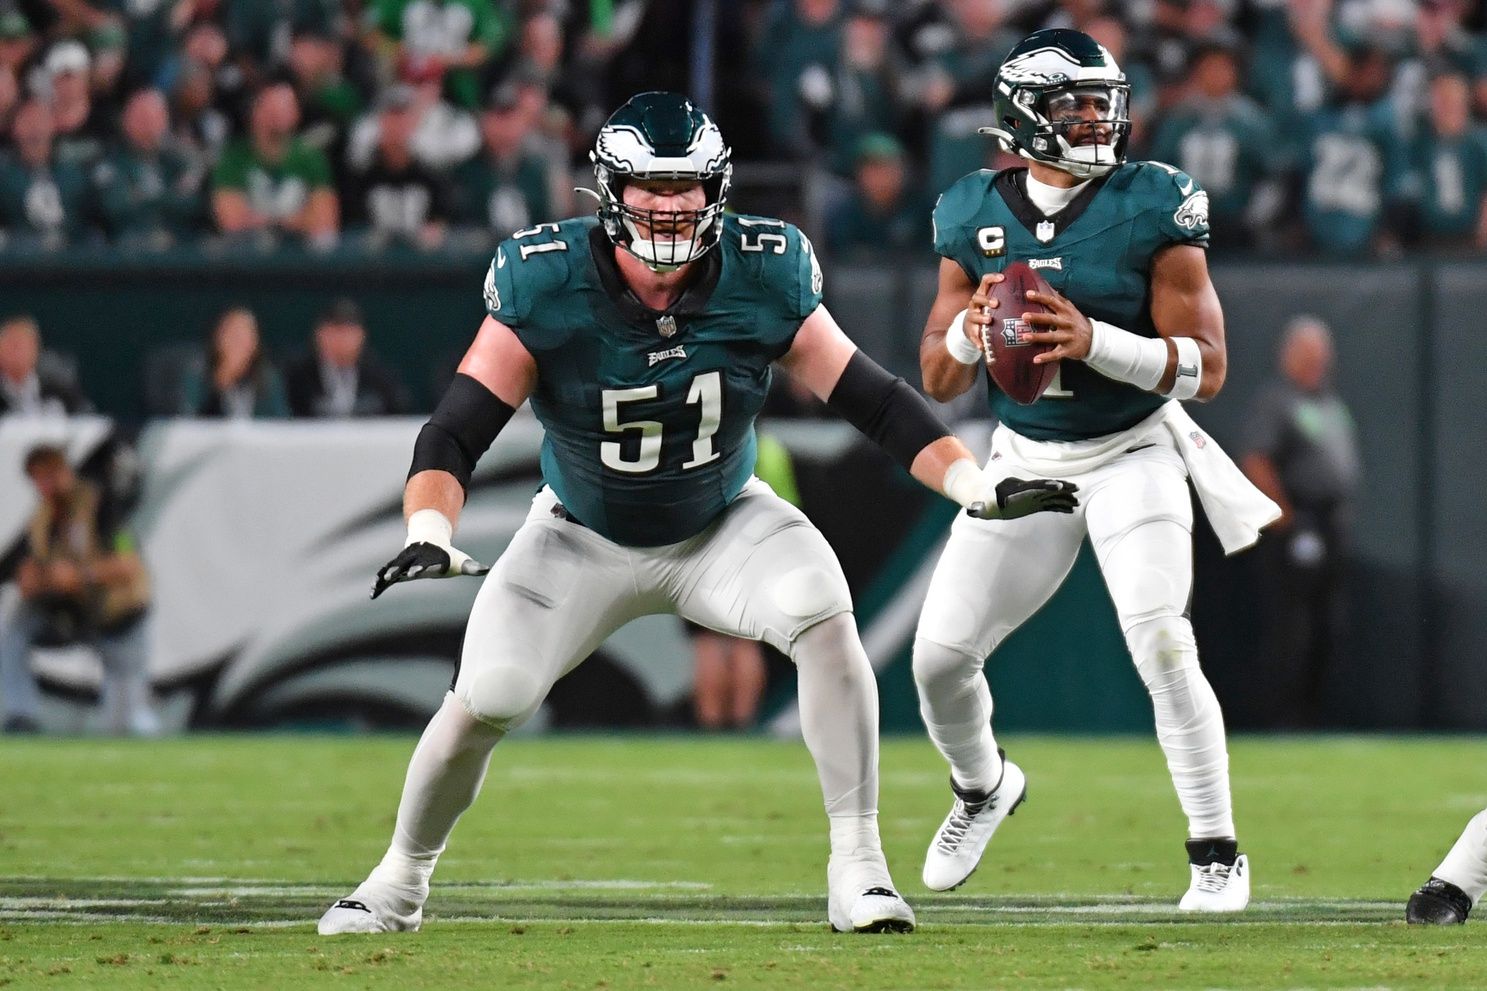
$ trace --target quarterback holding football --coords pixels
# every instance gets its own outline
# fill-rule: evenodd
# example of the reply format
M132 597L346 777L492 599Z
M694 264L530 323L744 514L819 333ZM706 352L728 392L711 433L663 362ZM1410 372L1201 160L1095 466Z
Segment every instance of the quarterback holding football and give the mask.
M993 355L982 347L1009 326L1014 332L995 342L1002 358L1058 369L1021 396L989 383L990 406L999 420L986 470L991 478L1030 472L1069 479L1079 486L1081 504L1072 516L1038 516L1004 528L958 518L933 578L917 631L913 661L923 720L951 769L952 807L926 853L923 881L934 890L954 889L974 871L993 833L1025 796L1027 776L999 750L991 728L992 700L982 667L988 655L1049 599L1071 570L1082 541L1089 536L1132 656L1153 703L1157 735L1188 823L1189 888L1179 903L1184 911L1241 911L1249 900L1249 868L1235 836L1223 715L1202 670L1187 611L1192 585L1192 480L1227 552L1247 547L1279 513L1183 411L1181 401L1211 399L1225 382L1224 316L1206 265L1208 198L1191 177L1160 162L1126 162L1128 86L1111 53L1081 31L1050 28L1017 44L995 75L995 121L984 130L1028 163L1025 168L972 172L943 193L934 211L936 252L941 255L938 293L921 341L925 391L942 402L970 390ZM1004 271L1014 262L1026 264L1015 274L1021 297L999 291ZM1026 312L1008 312L1001 299L1026 298Z

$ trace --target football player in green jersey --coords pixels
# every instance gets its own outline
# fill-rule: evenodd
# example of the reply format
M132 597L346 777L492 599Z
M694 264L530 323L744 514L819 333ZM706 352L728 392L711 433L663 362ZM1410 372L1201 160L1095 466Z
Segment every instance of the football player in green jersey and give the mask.
M956 888L974 869L995 830L1023 798L1027 778L1000 753L990 726L992 701L982 669L987 655L1050 598L1072 567L1083 538L1090 537L1136 665L1153 701L1157 731L1188 823L1190 887L1180 904L1185 910L1236 911L1248 902L1248 868L1234 835L1223 719L1216 699L1201 670L1187 610L1192 578L1190 467L1214 519L1194 451L1223 478L1220 496L1241 533L1232 548L1251 544L1273 509L1172 401L1213 397L1226 377L1223 315L1206 267L1207 196L1188 175L1161 163L1123 161L1128 128L1125 79L1108 51L1082 32L1054 28L1034 33L1016 47L997 73L994 135L1029 162L1026 168L971 173L943 194L934 213L941 282L920 346L926 392L943 401L966 392L981 377L983 333L1033 330L1026 339L1055 346L1037 361L1059 361L1059 372L1040 400L1022 407L989 385L991 407L1000 420L986 473L1055 473L1079 483L1082 504L1076 514L994 529L972 519L957 519L932 581L917 633L913 662L925 726L951 766L952 808L927 851L923 880L933 890ZM998 311L987 290L1010 261L1023 260L1047 278L1055 293L1037 300L1053 312L1017 315Z
M877 703L874 677L856 632L847 585L832 551L804 515L751 475L757 457L754 426L776 362L905 465L916 478L985 518L1009 519L1042 510L1073 512L1077 499L1063 482L1007 479L988 490L980 467L916 392L860 353L821 305L822 277L810 244L797 229L778 220L724 215L730 172L728 148L713 122L678 94L646 93L629 100L601 129L593 155L600 207L597 216L521 230L499 247L486 279L487 316L440 406L419 436L405 495L408 544L377 576L373 597L398 581L486 572L450 543L473 466L517 407L529 399L546 432L540 459L544 480L527 520L484 582L474 605L454 683L412 756L391 848L367 881L323 915L321 933L417 929L434 864L458 816L475 797L495 743L537 710L555 680L585 658L614 630L640 615L672 612L720 633L767 641L798 665L802 731L817 766L829 820L828 917L842 931L908 931L915 916L892 886L877 828Z

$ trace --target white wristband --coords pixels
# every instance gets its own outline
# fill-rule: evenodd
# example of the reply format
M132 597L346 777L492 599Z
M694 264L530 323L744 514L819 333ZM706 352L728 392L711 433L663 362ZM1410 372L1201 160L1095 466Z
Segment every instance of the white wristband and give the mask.
M941 488L944 494L950 499L963 507L968 507L973 503L983 499L985 489L984 472L973 460L962 458L951 464L943 477Z
M1090 351L1084 360L1087 365L1109 378L1132 384L1146 391L1155 390L1165 372L1169 353L1166 339L1142 337L1102 321L1092 320L1092 337Z
M404 546L419 542L427 542L446 549L450 547L452 540L453 524L445 515L434 509L421 509L411 514L407 521L407 538Z
M945 334L946 351L960 364L969 366L983 360L983 354L979 346L966 337L964 330L964 322L968 311L963 309L953 319Z
M1196 340L1190 337L1177 337L1172 339L1176 348L1177 356L1176 377L1172 388L1166 393L1168 397L1179 400L1188 400L1194 398L1198 393L1202 377L1202 353Z

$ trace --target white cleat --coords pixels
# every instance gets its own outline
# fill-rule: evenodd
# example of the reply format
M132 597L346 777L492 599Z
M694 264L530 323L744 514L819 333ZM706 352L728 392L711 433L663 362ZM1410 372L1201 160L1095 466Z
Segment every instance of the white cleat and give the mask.
M1179 910L1190 912L1226 913L1241 911L1247 907L1250 896L1250 874L1246 855L1238 855L1232 866L1215 862L1205 865L1190 864L1191 876L1190 887L1179 903Z
M949 891L963 884L977 868L984 851L1000 824L1018 808L1026 798L1027 785L1026 776L1019 766L1003 758L1003 775L996 788L989 793L964 792L951 781L956 798L951 810L935 835L927 852L923 869L923 883L932 890Z
M403 931L417 931L422 924L422 904L413 904L406 899L372 889L364 884L346 898L340 899L326 911L319 921L317 929L320 935L332 935L354 933L381 933ZM394 905L406 910L400 913Z
M913 910L894 889L884 859L880 855L847 861L833 857L828 866L828 916L833 930L837 932L878 933L908 933L914 930L916 922Z

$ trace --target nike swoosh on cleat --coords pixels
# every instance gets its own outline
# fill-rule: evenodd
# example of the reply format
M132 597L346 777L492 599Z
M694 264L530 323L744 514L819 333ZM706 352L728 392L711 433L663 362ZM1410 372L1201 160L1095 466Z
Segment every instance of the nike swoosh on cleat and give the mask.
M371 914L370 909L362 902L350 899L343 899L336 902L335 907L356 910Z

